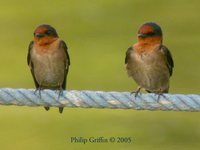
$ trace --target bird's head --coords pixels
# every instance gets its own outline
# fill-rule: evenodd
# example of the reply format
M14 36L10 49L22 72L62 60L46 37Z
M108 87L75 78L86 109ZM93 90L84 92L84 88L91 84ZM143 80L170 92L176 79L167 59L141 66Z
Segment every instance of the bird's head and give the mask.
M48 44L52 42L53 41L58 38L58 35L55 29L51 26L46 24L41 24L43 25L40 25L35 29L34 34L34 39L35 41L40 43L40 45L44 44Z
M153 39L160 40L161 43L162 41L162 31L160 26L155 23L151 22L149 22L144 24L139 28L137 36L139 40Z

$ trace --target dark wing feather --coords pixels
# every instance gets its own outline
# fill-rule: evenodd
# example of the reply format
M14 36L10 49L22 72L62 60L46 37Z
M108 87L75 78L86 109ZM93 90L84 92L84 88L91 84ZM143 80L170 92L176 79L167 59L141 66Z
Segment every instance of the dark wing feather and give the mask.
M61 41L60 44L60 48L63 49L66 55L65 66L65 73L64 80L62 86L62 87L65 91L66 87L66 84L67 76L69 68L70 62L70 58L68 53L68 49L66 43L63 41Z
M34 42L32 41L31 41L28 48L27 62L30 68L32 76L33 76L34 82L37 90L39 87L39 85L35 77L34 72L34 67L32 62L31 61L31 51L33 47Z
M32 40L29 45L28 49L27 62L30 67L31 61L30 51L32 50L34 42Z
M169 70L170 76L173 74L173 70L174 64L172 56L170 52L167 47L166 47L162 45L161 50L166 58L167 62L167 66Z
M133 51L133 47L129 47L127 51L126 52L125 60L125 64L127 64L131 56L131 54L134 50Z
M67 58L65 59L67 59L66 64L67 65L69 66L70 64L70 58L68 52L68 48L65 42L63 41L61 41L60 44L60 48L62 48L63 49L65 53Z

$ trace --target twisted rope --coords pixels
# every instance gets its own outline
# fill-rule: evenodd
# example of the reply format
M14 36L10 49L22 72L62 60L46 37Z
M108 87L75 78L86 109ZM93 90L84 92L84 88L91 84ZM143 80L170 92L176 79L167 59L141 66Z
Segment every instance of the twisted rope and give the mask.
M74 91L76 90L68 91L63 91L63 93L59 98L59 92L54 91L50 90L41 90L41 98L38 92L36 94L34 89L20 89L2 88L0 91L0 105L7 105L30 106L41 106L60 107L58 106L66 107L70 107L93 108L106 108L125 109L148 110L161 110L168 111L166 110L183 111L200 111L200 95L196 95L192 94L191 95L175 94L167 94L161 95L158 100L158 95L154 94L139 94L136 98L134 94L130 94L130 92L113 92L91 91Z

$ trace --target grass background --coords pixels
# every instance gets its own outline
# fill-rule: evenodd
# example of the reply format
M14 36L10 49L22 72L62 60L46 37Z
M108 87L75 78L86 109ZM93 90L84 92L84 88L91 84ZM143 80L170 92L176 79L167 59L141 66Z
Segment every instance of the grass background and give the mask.
M0 87L23 88L34 88L33 80L26 62L27 50L28 45L33 37L33 32L36 26L43 23L50 24L57 29L58 34L68 44L71 63L68 79L68 89L85 90L123 91L131 91L137 87L134 81L127 77L124 67L124 62L125 52L128 47L136 42L136 34L139 26L145 22L149 21L153 21L157 23L162 27L164 35L164 43L170 50L173 55L175 65L173 77L171 79L170 93L181 93L188 94L193 93L200 94L200 25L200 2L197 0L170 0L166 1L154 0L96 0L90 1L66 0L46 1L32 0L28 1L20 0L16 1L12 0L1 1L0 10L0 53ZM185 150L193 149L194 150L199 149L200 145L200 113L178 112L163 112L159 111L153 112L147 111L95 109L77 109L67 108L61 116L56 108L52 108L48 113L41 107L35 108L7 106L0 106L0 148L6 150L23 150L27 149L32 150L39 149L59 150L74 149L117 149L122 150L126 149L153 150L159 149L166 150L180 149ZM109 137L113 136L132 137L133 142L129 144L120 144L114 143L105 144L101 143L93 144L75 144L70 142L70 137L74 136L85 137Z

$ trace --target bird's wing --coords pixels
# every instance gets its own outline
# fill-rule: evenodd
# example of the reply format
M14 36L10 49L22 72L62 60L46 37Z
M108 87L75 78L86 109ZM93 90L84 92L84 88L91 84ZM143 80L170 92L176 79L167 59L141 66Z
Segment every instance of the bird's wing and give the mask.
M27 62L29 66L30 68L31 66L31 60L30 51L32 50L34 42L32 40L29 45L28 49Z
M173 70L174 64L172 56L170 52L167 47L166 47L162 45L161 47L161 51L164 55L166 57L167 65L167 66L169 70L170 76L173 74Z
M65 91L66 87L66 78L68 73L70 62L70 58L68 53L68 49L66 44L63 40L62 42L61 40L60 45L59 47L61 47L59 48L63 50L66 56L65 63L64 61L65 65L65 73L64 80L62 86L62 87Z
M32 62L31 61L31 50L33 49L33 45L34 43L35 42L31 41L28 48L27 62L31 71L31 73L33 77L36 88L39 88L39 85L35 77L34 72L34 67Z
M60 44L60 48L63 49L66 55L66 61L65 64L66 62L66 67L70 65L70 58L68 52L68 48L65 42L63 41L61 41Z
M125 60L125 64L127 64L131 57L131 53L134 51L133 47L129 47L126 52Z

